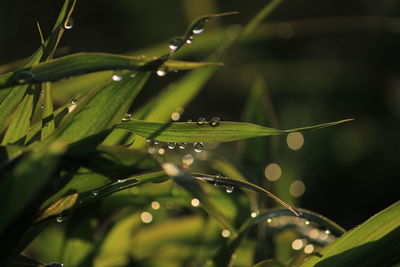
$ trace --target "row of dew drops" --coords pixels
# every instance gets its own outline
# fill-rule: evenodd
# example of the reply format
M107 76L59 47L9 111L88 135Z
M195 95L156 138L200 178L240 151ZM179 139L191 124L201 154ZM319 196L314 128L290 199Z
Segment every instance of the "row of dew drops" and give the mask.
M197 122L197 125L206 125L207 123L212 127L217 127L220 123L220 118L218 117L212 117L208 123L204 117L200 117ZM177 142L179 143L171 142L167 142L167 147L171 150L178 148L184 150L187 146L188 145L184 142ZM196 142L193 144L193 148L195 152L201 152L203 151L205 146L203 142ZM146 140L149 144L150 145L159 145L161 142L158 140L154 140L150 138L146 139ZM195 123L190 119L185 122L189 125L193 123Z

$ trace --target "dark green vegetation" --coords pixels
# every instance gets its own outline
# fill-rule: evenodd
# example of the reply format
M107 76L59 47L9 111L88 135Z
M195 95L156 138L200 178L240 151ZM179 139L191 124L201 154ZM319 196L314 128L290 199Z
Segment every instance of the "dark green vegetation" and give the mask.
M321 134L339 129L352 129L354 123L345 116L336 121L298 128L302 109L282 111L294 116L277 116L264 76L267 69L274 70L255 56L253 65L245 65L246 45L254 45L265 36L271 36L262 23L284 1L274 0L249 16L243 26L217 26L223 21L233 21L238 11L198 16L186 29L175 30L182 35L171 38L169 43L146 49L145 54L126 55L86 52L54 57L59 51L61 37L75 30L72 17L81 7L75 7L75 1L65 0L53 28L48 36L38 27L41 43L33 54L20 62L0 66L4 73L0 77L0 215L0 266L62 266L61 262L66 266L369 266L394 266L400 262L400 203L396 202L360 225L348 231L336 223L316 212L300 208L298 198L309 190L299 178L303 174L292 153L301 153L305 135L310 134L309 144ZM220 110L217 114L223 117L227 105L234 105L233 111L242 113L242 122L227 121L211 115L207 109L216 99ZM234 88L219 95L213 92L200 92L217 75ZM198 94L206 96L200 104L203 111L196 120L182 120ZM326 117L339 118L335 112L313 112L307 115L314 121L329 121ZM246 103L226 102L241 86L246 88ZM357 209L351 200L340 206L341 191L337 190L332 203L337 203L337 208L352 211ZM293 27L284 23L276 27L282 38L291 38ZM300 66L293 66L300 77L306 63L300 62ZM166 88L154 90L157 81L165 80ZM340 152L341 157L351 157L352 145L349 150ZM212 1L205 1L202 6L212 10ZM325 155L321 148L314 151L322 159ZM346 143L350 135L342 134L342 141ZM204 60L198 60L199 54L209 56ZM309 165L318 165L311 161L303 161ZM315 75L316 85L322 80ZM232 71L217 73L225 68ZM308 131L333 126L319 131Z

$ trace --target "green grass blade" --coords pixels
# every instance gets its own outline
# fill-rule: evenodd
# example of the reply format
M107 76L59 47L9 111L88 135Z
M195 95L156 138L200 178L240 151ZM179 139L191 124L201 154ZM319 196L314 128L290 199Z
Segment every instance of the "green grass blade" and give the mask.
M286 208L298 216L298 213L289 205L267 190L261 187L246 181L241 181L225 177L218 176L206 175L199 174L193 176L197 179L211 184L220 186L228 188L244 188L252 190L259 193L267 195L278 203Z
M229 240L218 250L213 259L214 263L218 266L226 266L230 261L232 256L241 243L246 237L251 229L256 225L264 222L270 219L288 216L295 216L291 211L287 210L277 209L262 213L253 218L249 218L245 223L243 223L238 232L238 236L236 238ZM321 215L314 212L303 209L296 208L297 213L299 214L299 218L302 218L316 223L324 227L329 230L334 234L338 236L342 235L345 231L344 229L332 221L325 217Z
M253 267L285 267L287 266L283 264L276 260L270 259L266 260L264 260L254 265Z
M63 212L72 208L76 203L78 199L79 195L78 193L73 193L63 197L50 205L47 209L42 212L35 221L35 222L39 222L47 218L57 216L61 214Z
M30 119L32 115L34 106L33 108L34 95L30 92L25 95L23 99L19 104L13 116L12 115L12 120L6 131L2 141L2 145L11 144L24 144L26 138L26 134L30 126Z
M33 259L27 257L22 255L19 255L12 259L10 267L25 267L23 266L29 267L27 266L36 267L45 267L46 265L46 264Z
M54 114L52 93L52 87L51 83L48 82L43 84L43 97L42 118L42 124L41 137L42 141L44 139L54 132L55 128Z
M190 123L174 122L165 123L151 122L133 119L132 121L120 123L115 127L128 130L143 137L157 140L165 142L188 142L192 143L199 142L226 142L249 138L264 136L276 135L293 132L311 130L337 125L351 120L353 119L348 119L335 122L326 123L313 126L298 128L287 130L279 130L265 127L254 124L241 122L234 122L220 121L218 125L214 127L210 124L206 122L200 125L195 122Z
M130 77L130 73L121 76L121 80L116 82L112 80L103 87L95 88L84 97L80 102L76 104L76 108L64 118L60 125L51 137L53 138L59 138L64 140L69 143L73 143L93 136L99 134L98 138L102 141L104 132L111 130L112 127L119 122L130 106L132 102L140 91L150 75L148 72L135 73L135 77ZM98 144L97 138L95 136L92 141Z
M165 68L169 71L182 70L188 70L210 66L221 65L221 63L213 62L190 62L171 60L165 61L161 58L131 57L113 54L101 53L78 53L58 58L47 62L38 64L26 69L3 75L2 79L0 79L0 88L9 86L14 84L35 83L51 81L55 81L64 78L94 72L108 70L119 70L126 69L130 70L151 71L156 70L161 67Z
M302 267L313 266L333 266L337 267L346 266L391 266L396 263L400 263L400 248L399 244L400 236L400 201L396 203L375 215L365 222L345 234L326 247L319 251L319 256L310 257L306 262L301 265Z

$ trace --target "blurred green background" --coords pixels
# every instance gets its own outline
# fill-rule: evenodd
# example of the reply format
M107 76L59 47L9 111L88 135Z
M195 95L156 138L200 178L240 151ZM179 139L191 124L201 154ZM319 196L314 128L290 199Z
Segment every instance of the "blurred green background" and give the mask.
M349 229L353 227L399 199L400 78L400 2L393 0L374 1L370 0L349 1L287 0L246 40L231 50L225 61L225 66L219 69L197 98L185 109L182 120L218 116L224 120L241 120L247 97L255 79L262 78L267 88L279 128L285 129L349 118L356 118L351 124L304 133L305 142L301 149L295 151L288 148L285 135L279 138L279 150L273 158L267 154L265 166L272 162L280 164L282 171L282 179L301 179L305 185L305 193L298 199L299 206L321 213ZM267 2L259 0L247 1L206 0L86 1L80 0L74 12L74 28L66 33L62 41L59 55L88 51L157 56L168 50L168 42L172 37L183 34L187 27L194 18L206 14L239 10L239 14L211 21L202 35L196 36L194 42L177 53L175 58L202 61L214 50L223 44L226 34L247 23ZM5 1L0 14L0 65L10 63L30 55L41 44L35 22L39 22L45 36L49 33L63 1ZM137 100L138 106L183 74L172 73L161 78L154 75ZM228 158L234 144L224 144L217 149ZM68 98L68 94L54 92L60 102Z

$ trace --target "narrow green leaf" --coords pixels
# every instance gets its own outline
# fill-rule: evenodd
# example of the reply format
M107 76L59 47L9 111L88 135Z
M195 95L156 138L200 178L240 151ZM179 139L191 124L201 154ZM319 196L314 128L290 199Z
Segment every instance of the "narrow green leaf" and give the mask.
M318 256L313 256L301 265L302 267L313 266L333 266L337 267L352 266L382 266L391 266L396 263L400 263L400 247L399 243L400 237L400 201L396 203L375 215L365 222L348 232L326 247L319 251Z
M76 203L79 196L79 194L77 193L73 193L68 195L67 195L53 203L45 210L41 213L35 221L35 222L39 222L47 218L51 217L56 216L67 210L71 209Z
M30 92L27 93L19 104L15 112L12 117L12 120L6 131L2 141L2 145L11 144L20 144L20 145L24 144L26 138L26 134L30 126L30 119L32 115L33 111L33 103L34 95Z
M221 121L218 125L214 127L210 124L206 122L201 124L194 122L190 123L174 122L165 123L151 122L133 119L131 121L118 124L117 128L129 130L141 136L148 138L166 142L225 142L243 139L263 136L278 135L293 132L311 130L337 125L346 122L353 120L349 119L327 123L306 127L298 128L287 130L279 130L265 127L254 124L242 122L233 122Z
M112 127L120 121L137 95L140 91L150 75L148 72L135 73L135 77L130 77L130 73L123 75L120 81L112 81L103 87L95 88L89 93L77 104L75 109L66 116L52 136L52 138L59 138L64 140L69 143L80 141L85 138L94 138L93 142L98 143L97 139L101 140L105 137L104 132L111 130ZM97 138L95 135L99 135Z
M93 72L108 70L119 70L126 69L130 70L149 71L156 70L161 67L165 68L169 71L182 70L187 70L210 66L221 65L221 63L213 62L188 62L172 60L165 61L161 58L131 57L113 54L101 53L77 53L35 65L31 67L12 73L5 74L0 81L0 88L14 84L34 83L52 81Z
M0 211L3 215L0 221L0 233L16 219L28 206L38 193L40 193L48 182L57 166L58 161L65 149L65 147L61 142L57 142L29 154L21 160L11 173L3 176L0 183L0 201L2 204L0 207Z
M239 230L236 238L228 240L217 252L214 257L213 260L216 266L226 266L230 261L232 256L243 240L248 234L251 229L256 225L264 222L270 219L277 218L285 216L295 216L292 212L288 210L276 209L260 214L253 218L249 218L245 223L243 223ZM321 215L314 212L303 209L296 208L297 213L299 218L303 218L309 221L311 221L323 226L334 234L338 236L342 235L345 231L344 229L332 221L325 217Z
M230 188L246 188L260 193L265 194L270 197L278 203L286 208L298 216L298 213L289 205L267 190L261 187L246 181L241 181L225 177L208 175L200 174L193 175L196 179L204 181L211 184L225 187Z

